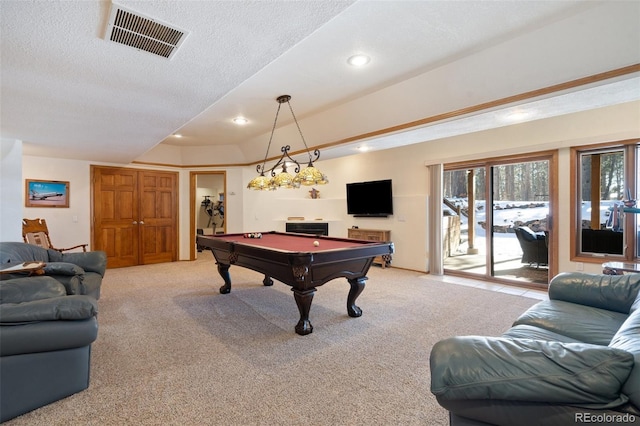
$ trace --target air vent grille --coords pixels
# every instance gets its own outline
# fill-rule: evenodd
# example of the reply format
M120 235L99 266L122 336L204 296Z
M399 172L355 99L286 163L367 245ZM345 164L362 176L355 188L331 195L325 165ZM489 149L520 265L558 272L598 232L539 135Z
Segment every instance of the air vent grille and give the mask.
M171 60L188 35L188 32L146 16L113 3L106 35L106 38L111 41L122 44L160 56Z

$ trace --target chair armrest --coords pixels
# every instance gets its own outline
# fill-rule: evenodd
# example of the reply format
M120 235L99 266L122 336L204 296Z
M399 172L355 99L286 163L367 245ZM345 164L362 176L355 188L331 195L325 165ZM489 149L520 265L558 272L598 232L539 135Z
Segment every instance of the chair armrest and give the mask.
M571 404L598 405L602 408L612 408L627 402L628 398L620 393L621 387L629 375L634 364L633 355L626 351L595 345L576 343L548 342L530 339L515 339L467 336L450 338L439 342L433 347L430 360L431 368L431 392L442 400L504 400Z
M640 274L616 275L573 273L561 273L552 279L549 285L549 298L613 311L628 314L637 298L640 291Z
M66 248L54 248L54 250L56 250L60 252L63 252L73 250L78 248L82 248L84 253L85 251L86 253L86 246L87 248L88 244L81 244L79 245L78 245Z

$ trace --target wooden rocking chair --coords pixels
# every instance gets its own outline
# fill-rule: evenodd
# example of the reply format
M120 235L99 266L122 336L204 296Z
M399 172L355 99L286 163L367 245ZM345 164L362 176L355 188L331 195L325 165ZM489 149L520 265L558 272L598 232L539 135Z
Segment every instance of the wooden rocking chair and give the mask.
M52 244L50 239L47 225L44 219L36 218L38 219L23 219L22 224L22 233L24 242L47 249L52 249L61 252L72 250L78 248L82 248L83 252L86 252L86 248L89 244L82 244L67 248L55 248Z

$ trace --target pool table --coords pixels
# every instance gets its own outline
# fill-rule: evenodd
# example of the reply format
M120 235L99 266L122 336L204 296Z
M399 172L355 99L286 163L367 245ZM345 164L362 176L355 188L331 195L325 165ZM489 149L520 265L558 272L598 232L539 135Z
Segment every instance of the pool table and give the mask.
M216 261L218 271L225 283L220 289L220 293L225 294L231 292L231 281L229 270L231 265L242 266L264 274L263 285L270 286L275 279L291 287L301 317L295 328L296 333L304 336L314 331L309 318L311 303L317 287L336 278L344 277L351 284L347 299L347 314L352 317L362 316L362 310L354 303L365 287L366 276L375 256L390 256L394 250L393 242L369 241L294 233L271 232L256 233L260 238L250 238L251 234L222 234L210 236L197 235L197 245L212 251Z

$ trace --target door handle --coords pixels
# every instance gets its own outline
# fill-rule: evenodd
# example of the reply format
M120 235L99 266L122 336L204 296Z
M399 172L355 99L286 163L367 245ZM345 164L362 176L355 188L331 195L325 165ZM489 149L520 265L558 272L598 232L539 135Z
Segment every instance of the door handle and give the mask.
M139 223L137 221L133 221L132 223L133 225L137 225Z
M144 225L144 221L140 221L139 223L140 225Z

